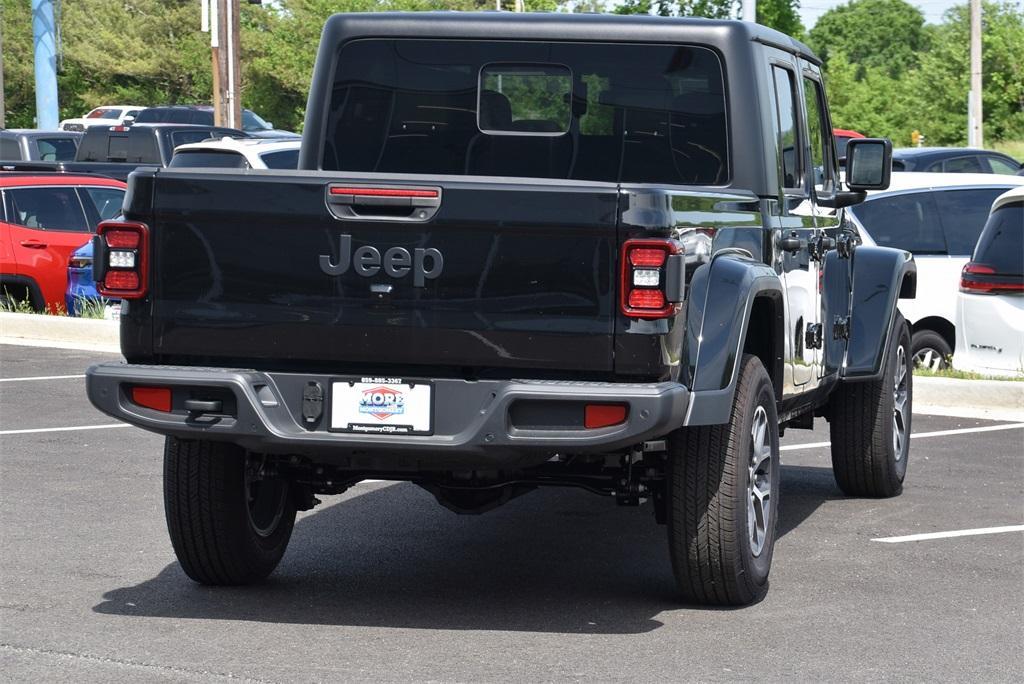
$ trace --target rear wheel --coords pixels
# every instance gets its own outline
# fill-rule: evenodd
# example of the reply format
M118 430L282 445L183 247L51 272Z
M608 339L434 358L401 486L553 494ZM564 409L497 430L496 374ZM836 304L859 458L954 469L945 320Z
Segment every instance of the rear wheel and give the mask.
M669 549L678 587L686 601L707 605L745 605L761 599L767 590L778 516L779 464L778 423L773 385L759 358L747 354L743 357L729 424L680 429L668 438L669 457L667 503Z
M164 478L165 509L168 528L174 550L183 569L190 578L203 584L224 585L245 584L265 578L274 570L284 553L291 536L296 510L288 481L266 476L264 460L234 445L219 442L183 440L168 436L165 447Z
M842 491L850 496L889 497L900 495L907 468L912 415L912 361L909 352L911 341L908 328L902 316L897 313L889 343L883 376L879 381L843 384L833 394L829 419L833 470L837 483Z
M953 351L947 341L936 331L924 329L914 332L912 337L911 346L913 353L914 366L934 371L942 370L948 367Z

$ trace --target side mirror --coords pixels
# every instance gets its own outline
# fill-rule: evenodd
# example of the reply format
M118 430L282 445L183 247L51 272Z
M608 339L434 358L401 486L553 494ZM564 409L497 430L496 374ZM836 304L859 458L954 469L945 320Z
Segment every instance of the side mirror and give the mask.
M887 189L890 183L892 167L892 144L888 138L862 138L850 140L847 145L846 156L846 172L847 184L851 191L882 190Z

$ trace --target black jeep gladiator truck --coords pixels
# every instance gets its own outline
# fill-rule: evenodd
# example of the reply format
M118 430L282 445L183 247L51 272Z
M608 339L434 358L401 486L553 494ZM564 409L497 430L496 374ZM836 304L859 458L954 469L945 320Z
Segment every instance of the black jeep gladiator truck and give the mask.
M123 221L101 224L95 242L96 277L103 294L122 298L121 343L126 362L88 369L88 398L106 414L165 436L164 485L167 524L177 557L189 577L206 584L240 584L267 577L282 558L297 514L367 478L413 481L457 513L481 513L540 486L580 487L631 506L647 500L667 530L669 555L683 600L732 606L758 600L766 590L779 512L779 436L785 428L810 428L817 416L830 421L834 477L849 496L889 497L900 493L906 471L911 423L910 341L896 299L915 295L916 268L909 253L857 244L842 210L888 182L892 148L886 139L850 141L846 186L841 185L818 58L803 44L759 25L730 21L599 15L425 14L337 14L326 23L312 80L298 171L142 169L131 175Z

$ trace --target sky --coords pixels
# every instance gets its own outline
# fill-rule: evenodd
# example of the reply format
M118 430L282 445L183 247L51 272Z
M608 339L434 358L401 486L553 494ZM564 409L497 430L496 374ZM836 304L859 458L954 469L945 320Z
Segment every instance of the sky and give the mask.
M807 29L811 28L820 16L830 9L846 3L848 0L801 0L801 7L800 11L802 22ZM958 4L963 4L966 0L910 0L910 4L919 8L925 16L926 23L939 23L944 12L951 7Z

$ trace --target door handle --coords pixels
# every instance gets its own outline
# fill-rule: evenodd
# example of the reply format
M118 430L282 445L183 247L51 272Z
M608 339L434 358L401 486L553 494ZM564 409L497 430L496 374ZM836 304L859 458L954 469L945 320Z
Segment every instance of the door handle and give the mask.
M48 245L45 243L35 240L24 240L20 242L21 246L31 249L45 249Z

